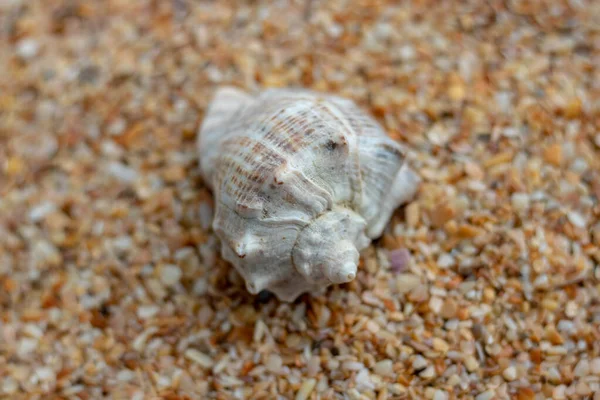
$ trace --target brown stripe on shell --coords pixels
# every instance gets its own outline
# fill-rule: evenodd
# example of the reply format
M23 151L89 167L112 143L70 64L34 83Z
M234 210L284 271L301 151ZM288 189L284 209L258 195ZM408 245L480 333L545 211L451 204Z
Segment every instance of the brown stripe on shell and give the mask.
M286 161L282 155L258 141L245 136L239 136L231 139L223 143L222 154L218 162L221 173L219 177L221 189L240 207L256 207L260 201L260 196L264 183L273 173L274 169Z
M264 140L279 151L285 154L293 154L314 143L314 134L318 128L325 128L325 126L314 113L309 105L304 109L295 115L286 114L286 107L282 108L266 119L263 122L267 132L264 136Z

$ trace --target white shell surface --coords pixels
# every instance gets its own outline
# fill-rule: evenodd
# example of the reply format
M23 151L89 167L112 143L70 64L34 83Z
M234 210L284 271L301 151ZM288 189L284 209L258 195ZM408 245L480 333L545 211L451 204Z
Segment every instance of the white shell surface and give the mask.
M380 236L395 209L415 195L420 179L406 164L401 146L389 138L378 124L351 101L335 96L303 90L270 89L253 96L233 87L224 87L217 91L201 126L198 144L201 169L204 179L214 192L216 208L213 227L222 244L222 254L242 275L251 294L267 288L283 300L292 301L302 293L317 290L333 283L343 283L354 279L361 250L368 246L371 240Z

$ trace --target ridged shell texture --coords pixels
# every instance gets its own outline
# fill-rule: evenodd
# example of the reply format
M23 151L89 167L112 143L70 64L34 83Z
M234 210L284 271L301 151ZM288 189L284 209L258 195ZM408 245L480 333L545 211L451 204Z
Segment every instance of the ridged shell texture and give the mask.
M213 227L221 241L223 257L234 265L246 281L247 288L253 294L267 288L283 300L291 301L303 293L317 290L334 283L347 282L355 278L360 251L381 234L394 210L413 196L420 180L406 165L401 147L387 136L378 124L351 101L335 96L304 90L268 89L253 96L231 86L218 89L209 107L201 128L198 142L201 171L206 182L213 190L216 205Z

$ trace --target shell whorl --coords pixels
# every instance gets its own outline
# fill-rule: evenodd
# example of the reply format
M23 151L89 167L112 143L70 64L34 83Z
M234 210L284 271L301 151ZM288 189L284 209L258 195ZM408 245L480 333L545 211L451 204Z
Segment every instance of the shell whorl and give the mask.
M284 300L292 300L301 293L336 283L352 280L356 275L359 253L374 238L380 235L395 208L414 194L419 179L406 167L401 147L386 136L379 126L348 100L303 90L267 90L253 97L235 88L223 88L217 92L201 127L199 142L200 164L204 178L215 194L216 210L213 226L222 243L222 256L234 265L246 281L248 289L252 294L267 288Z

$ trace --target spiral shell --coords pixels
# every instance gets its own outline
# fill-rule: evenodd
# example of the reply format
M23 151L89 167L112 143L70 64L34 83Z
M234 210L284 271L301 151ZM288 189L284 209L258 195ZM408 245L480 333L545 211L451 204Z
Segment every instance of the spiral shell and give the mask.
M394 210L401 204L410 200L417 190L419 178L407 165L401 146L389 138L378 124L351 101L338 97L305 90L269 89L252 96L233 87L225 87L218 90L208 109L200 131L198 143L202 176L214 193L216 206L213 227L222 244L222 256L235 266L244 279L248 290L255 294L264 289L270 290L282 300L291 301L303 293L317 290L334 283L348 282L355 279L360 252L382 233Z

